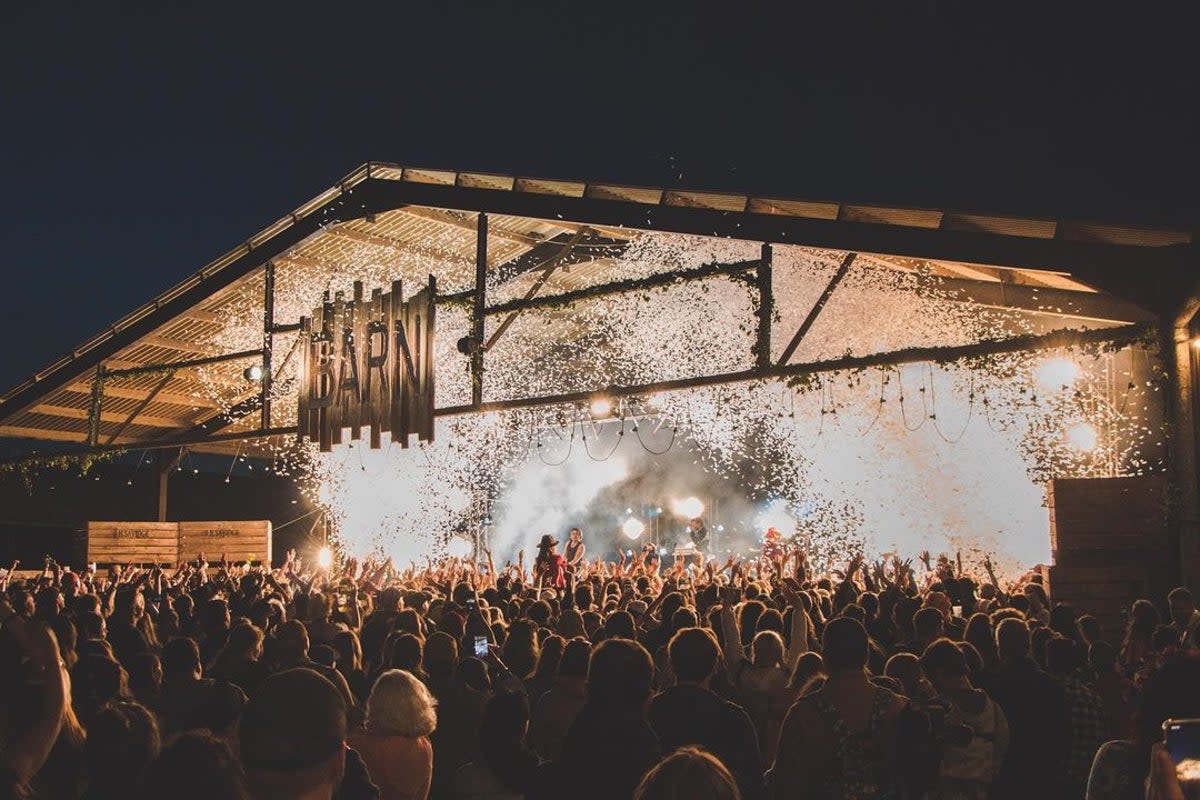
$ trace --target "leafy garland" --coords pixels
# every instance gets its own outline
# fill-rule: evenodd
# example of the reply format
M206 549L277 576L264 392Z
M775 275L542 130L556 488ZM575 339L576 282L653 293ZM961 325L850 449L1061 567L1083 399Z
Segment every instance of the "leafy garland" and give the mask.
M44 470L55 469L63 472L79 470L81 476L85 476L98 464L105 463L124 455L129 451L123 448L108 450L53 454L32 453L25 457L12 461L0 462L0 479L12 475L18 475L27 492L32 493L38 473Z

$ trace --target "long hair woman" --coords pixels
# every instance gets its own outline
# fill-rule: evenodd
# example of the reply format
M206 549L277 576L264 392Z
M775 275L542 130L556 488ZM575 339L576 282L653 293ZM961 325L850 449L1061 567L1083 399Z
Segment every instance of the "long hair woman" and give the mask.
M384 672L376 681L367 700L365 730L350 737L350 744L362 757L374 782L380 786L382 800L425 800L429 795L433 766L433 749L429 738L437 725L436 702L424 684L410 672L393 669Z

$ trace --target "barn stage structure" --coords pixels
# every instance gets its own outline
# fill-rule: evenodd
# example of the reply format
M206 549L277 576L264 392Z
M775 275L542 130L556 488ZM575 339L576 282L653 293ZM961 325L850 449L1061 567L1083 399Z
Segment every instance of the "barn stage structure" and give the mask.
M383 271L399 257L429 265L431 310L457 309L469 323L457 345L469 383L466 392L423 412L428 431L434 418L583 402L601 392L616 399L669 390L1093 343L1119 346L1153 337L1166 370L1167 466L1164 487L1166 565L1194 585L1200 578L1200 529L1197 494L1200 339L1200 267L1193 231L925 208L914 208L420 168L372 161L6 392L0 399L0 437L56 442L61 451L86 455L134 449L153 451L159 476L159 517L166 520L168 476L184 452L243 454L293 441L302 431L297 419L297 369L312 341L312 309L354 298L311 297L304 306L280 302L277 287L299 274L345 275L366 262ZM755 290L755 308L746 322L755 340L744 367L720 373L678 376L630 385L578 387L527 396L489 396L489 353L521 317L553 314L567 304L737 275ZM840 283L855 268L909 273L939 295L984 308L1019 310L1036 322L1031 329L1009 337L949 346L924 347L806 361L795 356ZM727 238L755 244L757 257L613 280L606 275L609 265L644 232ZM772 252L785 244L837 253L838 267L814 304L786 328L779 322ZM1128 481L1112 490L1060 488L1059 496L1086 497L1132 491ZM252 335L230 335L230 319L245 320L249 312L255 319ZM1106 570L1104 563L1081 563L1080 569Z

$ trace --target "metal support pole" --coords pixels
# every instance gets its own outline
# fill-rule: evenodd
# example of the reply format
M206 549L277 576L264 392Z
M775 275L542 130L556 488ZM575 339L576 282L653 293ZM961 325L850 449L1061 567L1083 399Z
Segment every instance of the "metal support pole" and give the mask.
M756 365L759 370L767 370L772 363L771 344L772 319L774 311L772 279L772 246L768 243L764 243L761 248L761 255L756 274L758 294L758 325L755 349Z
M95 446L99 443L103 394L103 386L105 374L103 364L96 366L96 371L93 380L90 404L89 423L89 428L87 432L87 442L89 446Z
M472 310L471 353L472 405L482 404L484 361L484 345L488 236L488 218L486 213L480 212L477 218L477 239L475 269L475 284Z
M156 450L155 459L158 482L157 507L157 521L162 522L167 521L168 498L168 489L170 473L177 466L183 455L183 448L171 448Z
M271 428L271 394L273 383L273 365L272 360L274 332L275 332L274 313L275 264L271 261L267 261L264 270L263 358L260 401L261 409L261 428L266 429Z

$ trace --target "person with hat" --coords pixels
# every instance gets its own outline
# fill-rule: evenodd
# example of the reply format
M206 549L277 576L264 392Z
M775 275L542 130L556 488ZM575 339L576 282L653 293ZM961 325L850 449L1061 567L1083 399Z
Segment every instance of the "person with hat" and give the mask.
M566 583L565 559L556 551L559 541L548 533L542 536L538 548L538 554L534 563L534 572L535 582L541 587L565 588Z

